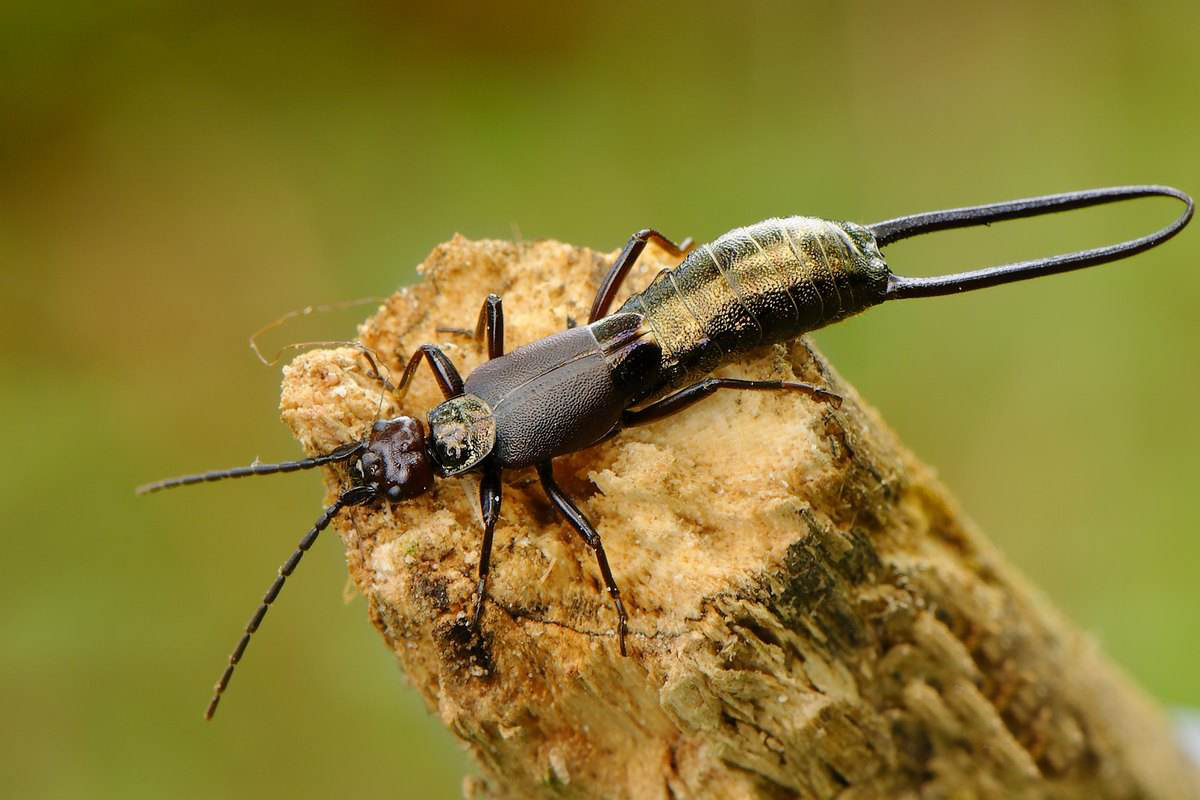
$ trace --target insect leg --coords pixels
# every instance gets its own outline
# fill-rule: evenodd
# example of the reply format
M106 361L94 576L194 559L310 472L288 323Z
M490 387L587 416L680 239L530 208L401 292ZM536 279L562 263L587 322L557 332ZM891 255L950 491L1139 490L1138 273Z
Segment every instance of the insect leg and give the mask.
M426 344L417 349L409 359L396 390L399 397L403 397L421 359L425 357L445 397L448 399L463 394L463 381L454 365L441 349L433 345Z
M482 615L486 594L486 589L490 568L490 556L492 547L494 530L500 514L502 494L501 469L490 459L484 469L480 485L480 501L482 517L484 522L484 535L482 541L478 572L477 598L471 621L472 628L478 630Z
M493 293L488 295L480 311L474 335L475 340L483 338L486 331L486 339L489 359L494 359L504 354L504 323L502 301L498 295Z
M349 346L354 346L359 349L370 366L372 370L372 377L378 381L385 389L390 391L395 389L395 387L388 378L383 375L379 368L374 355L370 349L359 343L353 342L348 342Z
M661 247L675 257L683 257L695 246L689 237L677 245L654 229L644 229L632 235L613 264L598 290L588 318L589 323L605 316L622 282L649 241L653 240Z
M563 492L554 480L552 462L547 460L536 467L545 492L555 507L578 533L588 546L595 552L599 568L609 594L614 602L618 617L618 629L619 651L622 656L627 655L625 640L628 618L617 586L611 572L599 533L595 529L586 517Z
M678 412L721 389L766 390L789 390L800 391L821 402L825 402L839 408L841 402L841 397L827 390L805 383L782 381L755 381L727 378L710 378L684 388L641 409L624 411L621 418L622 425L629 426L647 423Z
M473 332L469 329L456 327L438 326L435 330L440 333L446 333L473 338L476 342L483 339L486 330L489 355L489 359L493 359L503 354L503 315L501 298L492 292L485 300L478 317L477 324Z

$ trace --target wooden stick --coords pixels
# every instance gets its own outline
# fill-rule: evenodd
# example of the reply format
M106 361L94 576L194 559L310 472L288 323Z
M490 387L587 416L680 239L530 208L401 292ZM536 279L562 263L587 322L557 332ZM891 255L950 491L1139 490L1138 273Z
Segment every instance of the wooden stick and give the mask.
M475 476L441 481L430 495L391 508L356 509L338 521L354 582L369 599L371 619L429 705L476 756L484 778L468 780L468 795L479 798L954 797L1200 797L1200 779L1180 753L1160 712L1011 568L968 520L934 477L808 344L769 347L722 375L759 380L800 380L828 387L846 399L840 410L791 393L718 393L679 416L627 431L601 446L556 462L557 479L598 527L631 616L628 659L618 656L613 612L590 554L553 512L532 471L507 473L481 641L467 631L481 535ZM393 296L361 330L362 341L394 370L423 342L441 343L465 376L486 357L482 347L434 328L469 327L489 290L503 295L510 349L586 318L593 291L611 257L553 242L519 244L455 240L437 247L423 266L424 281ZM282 414L310 454L326 452L361 435L380 410L380 386L355 350L308 352L286 369ZM441 399L433 380L422 374L404 400L404 413L422 416ZM672 260L650 247L628 284L641 287ZM401 412L385 395L382 414ZM339 476L329 470L331 498Z

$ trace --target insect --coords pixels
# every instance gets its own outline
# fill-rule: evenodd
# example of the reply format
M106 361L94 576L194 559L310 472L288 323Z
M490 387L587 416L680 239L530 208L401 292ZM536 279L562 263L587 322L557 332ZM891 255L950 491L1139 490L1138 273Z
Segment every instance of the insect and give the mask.
M720 390L794 391L820 403L840 404L839 396L807 383L705 377L710 371L760 345L791 339L889 300L950 294L1106 263L1155 247L1178 233L1191 219L1195 205L1186 193L1164 186L1130 186L1076 192L906 216L866 226L804 217L772 219L727 233L709 244L694 248L688 239L678 245L651 228L632 235L596 292L587 323L505 352L502 298L490 294L482 305L475 331L461 331L485 342L489 359L464 379L438 346L425 343L411 355L395 388L401 397L424 360L446 399L427 414L427 426L415 416L376 420L366 437L316 457L275 464L263 464L168 479L140 487L138 493L221 479L302 470L335 463L347 463L350 484L323 513L280 569L228 659L204 716L211 718L251 638L286 581L321 532L344 507L408 500L429 491L435 480L476 472L481 475L479 497L484 527L471 627L477 631L484 611L494 530L501 513L502 472L534 466L548 499L593 552L616 613L618 648L625 656L627 615L598 531L554 480L553 458L593 446L627 428L668 417ZM1166 196L1184 202L1185 210L1172 224L1150 235L1101 248L929 278L900 277L890 271L879 249L898 240L931 232L1074 209L1148 196ZM652 241L682 260L610 313L617 291L646 245Z

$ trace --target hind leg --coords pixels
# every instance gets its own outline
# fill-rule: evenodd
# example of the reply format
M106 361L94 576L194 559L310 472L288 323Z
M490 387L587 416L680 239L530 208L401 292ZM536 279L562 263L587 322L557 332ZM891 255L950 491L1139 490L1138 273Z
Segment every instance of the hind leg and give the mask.
M597 291L588 319L589 324L606 315L619 288L630 270L649 241L653 241L675 257L684 257L694 246L690 237L677 245L654 229L643 229L632 236L616 259Z

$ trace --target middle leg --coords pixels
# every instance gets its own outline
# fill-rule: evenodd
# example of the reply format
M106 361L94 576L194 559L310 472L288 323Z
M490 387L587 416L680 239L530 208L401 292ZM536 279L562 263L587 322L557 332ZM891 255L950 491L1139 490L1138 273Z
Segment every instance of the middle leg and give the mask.
M627 656L625 641L628 618L617 586L610 569L600 536L587 518L564 493L554 480L552 462L547 461L537 465L538 474L548 497L556 508L577 532L589 547L595 552L599 568L608 592L614 603L618 617L618 631L619 651L622 656Z
M493 293L488 295L480 311L474 335L476 341L482 338L486 334L489 361L504 354L504 318L501 298Z
M491 293L486 299L480 311L474 331L465 328L438 326L435 330L440 333L447 333L474 338L477 342L486 337L489 359L494 359L504 354L504 326L502 300L498 295Z

